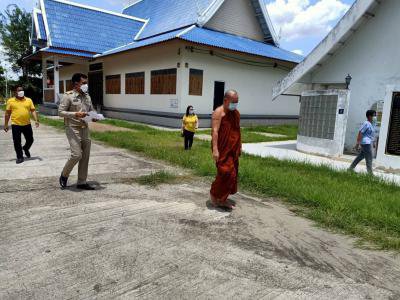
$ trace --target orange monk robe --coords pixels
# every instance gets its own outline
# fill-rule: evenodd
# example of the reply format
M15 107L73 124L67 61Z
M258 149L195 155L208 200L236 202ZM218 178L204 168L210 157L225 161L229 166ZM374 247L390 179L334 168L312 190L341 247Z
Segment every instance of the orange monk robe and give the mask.
M210 193L212 197L223 203L228 199L229 195L237 193L239 158L241 151L240 113L236 110L227 112L225 116L222 118L218 136L218 143L219 159L216 164L217 168L217 176L211 187Z

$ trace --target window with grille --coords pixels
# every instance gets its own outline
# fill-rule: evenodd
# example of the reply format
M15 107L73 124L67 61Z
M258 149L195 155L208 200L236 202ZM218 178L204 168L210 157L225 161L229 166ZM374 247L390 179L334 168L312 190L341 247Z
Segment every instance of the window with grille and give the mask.
M176 94L177 73L177 69L167 69L163 70L151 71L151 94Z
M128 94L144 94L145 92L145 72L138 72L134 73L127 73L125 76L125 93Z
M301 97L301 101L299 125L299 135L309 137L333 140L335 131L336 117L338 99L338 95L320 95L316 96L307 96Z
M73 90L73 85L72 80L66 80L66 91L70 91Z
M62 94L64 93L64 81L62 80L60 81L59 82L59 93Z
M106 77L106 94L121 94L121 75L109 75L107 76Z
M203 83L203 70L191 69L190 68L189 81L189 95L201 96L202 95Z
M393 155L400 155L400 92L394 92L393 95L391 111L389 125L388 135L386 149L386 153Z

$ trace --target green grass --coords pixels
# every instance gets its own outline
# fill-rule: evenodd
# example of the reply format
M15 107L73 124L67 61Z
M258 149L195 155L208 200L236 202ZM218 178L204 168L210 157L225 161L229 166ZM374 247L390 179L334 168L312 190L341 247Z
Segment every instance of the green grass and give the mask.
M360 237L362 242L373 243L377 248L400 250L400 187L382 181L374 177L363 175L334 171L327 167L320 167L297 162L283 161L271 158L261 158L243 154L240 163L239 181L241 191L264 197L276 197L291 205L298 213L315 221L326 228ZM162 160L172 164L192 170L195 175L206 177L210 180L215 174L215 167L211 158L210 143L196 140L192 151L183 151L183 140L174 132L160 131L141 124L144 128L135 127L136 131L126 132L92 132L92 138L107 144L137 152L150 158ZM158 175L153 178L145 178L147 182L163 180L163 176ZM294 126L290 126L283 132L295 131ZM271 127L269 130L284 134L282 131Z
M247 129L245 128L244 127L241 134L242 136L242 143L260 143L265 142L282 141L289 140L292 138L284 137L271 137L262 135L255 132L245 130Z
M39 115L39 120L42 124L50 126L55 127L58 129L64 129L64 122L62 120L58 119L54 119L46 117L40 116Z
M242 128L241 134L243 143L259 143L263 142L282 141L296 139L297 135L297 126L293 126L295 130L295 132L294 137L292 132L287 132L287 134L283 133L279 133L285 135L285 137L271 137L260 134L259 135L260 132L267 133L276 133L271 131L269 126L267 127L262 126L264 127L260 127L254 128L256 127ZM211 130L200 130L199 129L198 134L205 134L209 135L211 134ZM280 125L279 127L285 128L286 128L286 125Z
M296 139L297 135L298 127L297 125L279 125L277 126L255 126L243 128L243 131L248 132L260 132L278 134L285 135L290 139Z
M99 122L101 123L111 125L119 127L131 129L136 130L146 131L151 129L151 127L144 125L127 121L115 119L107 119Z
M177 183L179 178L178 176L168 172L164 171L159 171L153 173L149 175L140 176L140 177L134 179L133 181L139 184L144 185L153 186L153 187L157 186L161 184L172 184Z
M281 125L277 126L262 126L246 127L242 129L242 143L256 143L265 142L280 141L296 139L297 135L297 125ZM145 131L151 129L149 126L144 125L121 120L111 119L107 119L100 122L102 123L130 129L139 130ZM259 134L257 134L258 132L267 133L271 133L284 135L287 137L270 137ZM196 133L211 135L211 130L209 129L201 129Z

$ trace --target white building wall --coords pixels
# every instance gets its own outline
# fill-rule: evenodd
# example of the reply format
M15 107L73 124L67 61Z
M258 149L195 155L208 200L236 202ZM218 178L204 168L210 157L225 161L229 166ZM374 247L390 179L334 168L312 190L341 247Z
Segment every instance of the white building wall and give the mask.
M60 81L64 81L64 89L66 89L66 80L71 80L73 75L73 74L78 73L88 74L89 69L89 65L87 64L72 64L74 65L64 66L60 67L59 75L59 79Z
M197 113L204 114L210 114L213 108L214 90L214 81L225 81L225 89L234 89L238 91L240 98L239 109L241 114L254 115L285 116L298 116L300 105L298 97L282 96L272 102L272 88L275 82L287 75L288 71L270 67L257 67L235 62L225 60L216 56L212 56L208 54L194 53L185 50L183 60L188 63L188 68L183 69L182 84L182 106L194 105ZM189 96L189 70L190 68L203 70L203 96ZM258 60L253 56L243 56L240 58L250 60ZM259 59L259 61L267 62L267 59Z
M213 109L214 87L214 81L224 81L226 89L232 88L237 90L240 95L240 110L242 114L255 115L282 116L298 116L300 107L297 97L283 96L272 102L272 87L275 82L285 76L289 72L272 67L266 68L251 66L224 60L214 56L188 52L185 48L186 43L176 42L150 47L103 58L104 85L105 83L105 76L121 74L121 95L104 94L104 107L175 113L184 113L188 105L195 106L197 114L211 114ZM161 69L176 68L179 62L181 67L177 69L177 95L150 95L151 77L151 71ZM145 95L125 95L125 73L145 71ZM189 96L189 72L190 68L203 70L203 96ZM178 108L171 107L171 100L178 100ZM257 59L249 56L241 56L247 59ZM260 59L265 62L269 60ZM188 67L184 66L187 62Z
M386 87L387 85L400 83L400 62L399 55L400 37L399 22L400 1L396 0L386 0L381 3L375 14L375 17L371 19L360 28L346 44L327 64L322 66L319 71L314 73L312 77L312 82L317 83L336 83L343 82L349 72L352 76L349 115L345 144L346 148L351 148L355 143L359 127L365 119L365 112L375 103L380 100L384 100Z
M151 95L151 71L154 70L177 68L177 63L181 63L181 58L178 53L180 46L176 41L172 43L163 44L105 57L103 63L104 87L104 106L108 107L167 112L175 113L182 112L181 104L180 89L181 73L179 67L177 70L177 95ZM145 72L145 95L125 95L125 74L132 72ZM105 94L105 79L107 75L117 75L121 73L121 94L117 95L111 94ZM178 108L171 107L171 100L178 100Z
M249 0L226 0L221 6L217 12L205 26L205 27L216 30L250 38L251 39L262 41L264 36L262 30L256 17L254 8Z

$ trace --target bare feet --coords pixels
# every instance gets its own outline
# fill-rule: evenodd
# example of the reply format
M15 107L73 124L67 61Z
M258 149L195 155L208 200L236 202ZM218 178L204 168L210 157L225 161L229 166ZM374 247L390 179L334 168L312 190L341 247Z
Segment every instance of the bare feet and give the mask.
M217 208L223 208L231 210L235 208L236 204L234 201L230 200L222 201L217 199L211 195L211 201L213 206Z
M235 201L231 199L227 199L227 203L228 202L234 207L236 207L236 201Z

